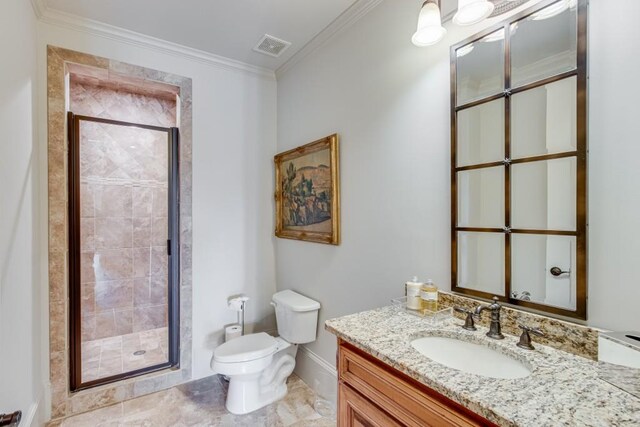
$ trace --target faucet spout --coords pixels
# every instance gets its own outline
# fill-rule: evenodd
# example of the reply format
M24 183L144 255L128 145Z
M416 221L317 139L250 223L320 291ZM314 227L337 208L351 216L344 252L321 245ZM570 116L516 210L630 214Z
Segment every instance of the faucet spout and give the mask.
M496 339L504 339L504 335L501 333L501 329L500 314L502 306L498 302L499 300L497 296L494 295L492 304L484 305L480 305L475 308L474 313L475 315L479 316L483 311L487 310L491 311L491 320L489 332L486 335L491 338Z
M488 309L489 306L487 305L479 305L481 306L477 306L474 310L474 314L476 315L480 315L483 311Z

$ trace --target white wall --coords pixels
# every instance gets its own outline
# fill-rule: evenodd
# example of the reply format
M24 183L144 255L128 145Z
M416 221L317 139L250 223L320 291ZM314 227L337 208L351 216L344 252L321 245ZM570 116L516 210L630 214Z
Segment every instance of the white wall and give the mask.
M275 266L272 236L273 210L272 199L273 189L270 159L275 152L276 124L276 80L241 71L227 69L175 55L44 23L39 23L39 58L45 61L47 44L58 46L188 77L193 78L193 359L194 379L213 374L209 366L214 347L220 343L223 326L236 320L235 313L226 308L226 297L243 291L253 299L248 303L247 321L262 329L274 329L272 313L268 302L275 289ZM47 78L41 66L39 78L44 82ZM43 108L41 124L44 130L46 113Z
M2 134L0 147L0 414L22 409L24 420L22 425L37 424L41 416L38 410L43 388L43 375L41 367L41 324L42 320L41 309L40 253L41 239L39 232L39 165L35 125L36 81L36 21L30 2L22 0L4 0L0 5L0 55L2 59L0 85L0 127Z
M322 302L321 320L388 304L391 297L403 294L402 283L413 274L432 278L441 288L450 288L450 191L449 46L495 23L495 19L466 29L448 25L448 36L435 47L416 48L410 42L422 0L402 1L388 0L278 78L278 152L335 132L341 135L342 244L337 247L279 239L276 245L278 289L291 288ZM633 0L592 0L590 15L590 221L589 324L610 329L640 329L637 304L640 299L637 259L640 255L640 228L637 221L640 208L640 146L637 142L640 83L635 77L640 66L637 54L640 29L633 21L640 13L640 2ZM335 360L335 338L320 328L317 341L308 348L332 365Z
M403 295L403 283L416 274L423 279L432 278L438 286L447 287L450 273L450 225L449 70L448 47L450 40L430 49L418 49L410 43L421 1L390 1L383 2L362 19L284 74L278 81L278 151L283 151L336 132L340 135L342 242L338 247L281 239L276 240L278 289L291 288L321 302L320 325L317 342L307 345L309 349L331 364L335 362L335 337L324 331L323 324L326 319L388 304L391 298Z
M638 272L638 260L640 256L640 145L637 138L640 133L638 101L640 97L640 81L636 78L640 67L640 58L632 52L639 51L640 29L634 17L640 16L640 2L633 0L591 0L590 21L590 86L589 109L590 118L589 135L590 152L589 171L589 248L590 252L589 261L589 320L591 324L619 330L640 330L637 302L640 301L640 276Z

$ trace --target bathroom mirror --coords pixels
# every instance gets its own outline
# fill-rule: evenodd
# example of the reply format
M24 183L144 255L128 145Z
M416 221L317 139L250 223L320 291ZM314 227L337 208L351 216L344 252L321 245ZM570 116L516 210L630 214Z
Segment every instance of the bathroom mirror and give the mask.
M468 227L480 227L501 228L505 222L504 195L504 167L499 167L485 168L459 171L457 179L459 187L458 196L458 225Z
M523 307L586 320L586 241L587 235L586 170L587 166L586 103L587 79L586 20L587 0L547 0L451 47L452 217L452 291L483 298L499 297L501 301Z
M460 262L459 279L458 284L461 288L497 294L502 294L505 270L505 238L503 233L463 232L458 232L458 247Z
M504 76L504 29L497 29L496 31L485 36L456 50L458 72L457 89L459 102L463 104L502 92Z
M504 99L499 99L494 101L481 104L477 106L460 111L457 123L458 131L457 146L457 166L461 167L470 165L501 161L504 157Z
M577 65L577 0L558 1L531 14L524 18L510 24L511 78L513 88L575 69Z

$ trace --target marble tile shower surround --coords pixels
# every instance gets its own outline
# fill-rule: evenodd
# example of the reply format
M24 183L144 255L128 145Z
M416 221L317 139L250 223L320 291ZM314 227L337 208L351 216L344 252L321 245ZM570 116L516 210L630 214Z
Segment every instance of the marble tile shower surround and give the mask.
M176 96L180 94L180 88L174 84L170 84L158 81L136 77L126 73L118 72L112 69L99 68L75 63L67 63L66 68L71 75L74 75L74 79L77 83L103 87L115 90L119 89L128 94L138 94L151 96L157 99L166 99L172 101L176 101Z
M177 104L175 94L171 100L161 93L161 97L157 97L149 91L142 93L131 92L128 88L131 84L124 86L102 80L88 81L77 74L70 74L69 95L69 111L77 114L122 121L164 127L176 126L176 108Z
M509 307L502 307L501 316L502 332L519 337L522 331L518 325L522 325L541 328L545 336L540 337L536 336L535 341L548 346L592 360L597 360L598 350L598 337L600 329L585 326L524 311ZM440 291L439 296L441 307L459 307L467 309L472 309L486 302L447 292ZM483 313L481 319L475 323L489 328L490 317L489 313ZM465 315L454 311L455 316L464 320Z
M192 109L191 105L192 83L188 78L52 46L47 47L48 120L48 197L49 231L48 263L49 279L49 340L50 354L51 416L53 420L111 405L187 382L191 377L192 349L192 334L191 205ZM67 104L67 83L70 72L83 75L74 89L76 97L83 97L85 110L79 109L76 113L97 116L112 114L114 119L132 121L128 111L118 102L130 96L147 116L143 121L157 120L148 124L171 126L178 115L181 136L180 147L180 191L181 195L180 218L181 233L180 252L181 277L180 290L180 369L162 371L74 393L69 391L68 256L68 223L66 113L72 106ZM101 102L116 102L115 106L109 105L104 109L94 88L106 80L115 82L108 88L110 95ZM114 176L108 184L121 184L132 177ZM93 245L101 227L93 216L94 228ZM160 92L166 95L157 97L156 102L144 102ZM114 187L105 183L105 192ZM118 318L127 324L125 315ZM176 105L175 94L179 94L179 101ZM88 178L85 184L96 183ZM103 204L106 210L114 205ZM90 206L86 205L81 208L89 210ZM108 238L117 240L117 235Z

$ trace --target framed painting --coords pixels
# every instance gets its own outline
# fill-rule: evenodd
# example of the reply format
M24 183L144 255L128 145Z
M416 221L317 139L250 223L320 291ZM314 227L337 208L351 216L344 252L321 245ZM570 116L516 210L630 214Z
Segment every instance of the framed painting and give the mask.
M338 135L335 134L274 156L276 175L276 228L275 233L277 237L329 244L338 245L340 241L340 217Z

